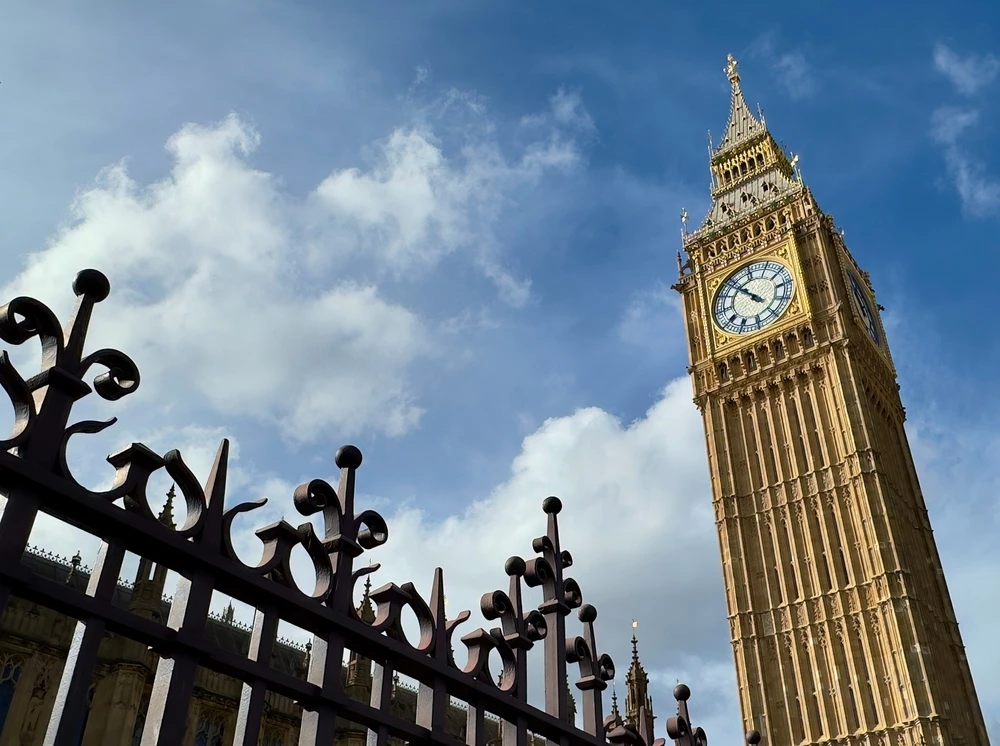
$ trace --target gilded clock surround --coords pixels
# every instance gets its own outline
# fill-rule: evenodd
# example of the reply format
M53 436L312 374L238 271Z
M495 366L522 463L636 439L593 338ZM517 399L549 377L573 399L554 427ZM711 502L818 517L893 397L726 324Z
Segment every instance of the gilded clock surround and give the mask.
M870 277L857 265L831 215L823 214L791 158L775 142L761 116L754 116L746 105L735 60L731 56L726 71L733 88L727 130L711 154L712 206L701 226L683 235L684 251L676 288L682 297L694 399L703 417L744 729L761 731L764 746L803 746L835 743L842 746L988 746L988 737L904 430L905 412ZM794 275L796 306L758 333L728 336L713 321L713 301L720 282L741 266L770 257L783 262ZM850 288L849 270L861 279L882 344L873 344Z
M789 236L776 245L767 247L766 251L722 267L706 277L704 305L705 309L711 309L720 286L729 276L751 263L769 260L779 262L788 268L794 283L794 294L788 307L779 319L756 334L729 334L712 321L714 343L713 348L718 353L733 351L759 345L762 335L777 335L801 322L809 314L809 303L807 295L802 290L802 273L795 244L794 236Z

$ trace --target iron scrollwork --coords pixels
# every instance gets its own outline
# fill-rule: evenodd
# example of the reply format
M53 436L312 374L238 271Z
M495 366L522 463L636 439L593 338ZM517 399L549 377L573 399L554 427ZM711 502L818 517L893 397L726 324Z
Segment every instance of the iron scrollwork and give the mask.
M388 542L388 526L379 512L355 509L355 480L363 454L350 444L337 450L338 486L317 479L298 486L291 497L296 511L305 518L322 517L321 532L308 520L297 526L281 520L254 531L262 545L262 560L251 566L239 560L232 539L234 519L261 508L267 500L244 502L224 510L230 442L223 440L204 486L175 449L161 456L139 442L107 457L116 474L111 488L101 493L80 486L67 467L66 449L70 436L102 432L116 420L69 422L74 404L93 392L110 402L136 392L141 378L134 361L116 349L83 354L93 307L108 296L111 285L102 273L88 268L77 275L72 287L79 301L65 331L49 308L35 299L19 296L0 308L0 339L17 346L37 336L42 348L41 372L24 379L4 352L0 353L0 384L10 399L15 415L11 435L0 442L0 484L19 480L7 498L14 507L0 518L0 560L10 559L26 546L32 520L56 485L82 527L107 539L107 570L96 586L94 601L110 605L106 584L115 581L125 545L141 552L141 538L121 527L110 529L99 523L112 502L154 531L161 552L205 565L190 578L182 575L166 625L173 633L158 640L161 654L142 743L168 744L180 732L196 666L204 664L203 642L191 643L203 632L213 586L224 579L245 584L264 579L299 594L295 607L312 610L314 619L336 619L337 632L315 630L309 679L299 685L271 674L267 664L279 613L293 607L288 595L273 594L256 612L250 668L242 669L230 661L212 660L246 682L237 727L240 743L251 743L260 727L264 686L291 691L307 711L322 713L303 730L302 744L312 737L319 744L331 731L343 701L335 691L340 679L324 674L340 666L337 635L372 646L372 633L389 639L381 653L387 672L402 644L425 664L423 670L407 657L409 669L423 675L421 692L419 726L438 734L445 709L437 702L449 681L470 697L470 719L485 706L507 713L521 742L529 727L539 729L552 741L587 744L652 744L652 735L608 724L602 717L602 693L616 673L612 659L598 650L595 633L596 608L585 602L578 582L565 574L574 561L560 543L558 517L563 503L553 496L542 501L548 531L532 542L535 558L512 557L506 561L507 588L482 595L480 611L496 628L475 630L461 637L469 658L461 668L455 663L452 637L471 612L445 617L443 571L435 569L429 603L411 583L382 585L369 594L376 607L374 622L363 621L353 602L357 581L378 569L377 563L355 570L354 560ZM187 508L183 526L166 526L153 515L146 490L151 476L162 467L175 482ZM527 653L541 641L545 660L545 713L528 706ZM579 666L576 688L583 693L583 732L567 722L567 663ZM75 668L94 665L101 632L96 626L82 638L88 652L63 674L65 684L90 675ZM312 588L300 590L292 575L291 556L298 547L304 548L316 577ZM83 711L74 689L54 717L59 733L70 732ZM0 562L0 612L8 601L10 584L23 583L13 565ZM415 613L420 633L415 641L407 640L400 618L407 605ZM415 737L373 697L373 703L404 741ZM671 720L671 738L688 739L686 704L681 715ZM524 608L524 588L541 588L542 599L537 608ZM584 634L567 635L566 617L576 610ZM483 730L479 725L469 728L470 745L482 746ZM490 652L497 651L503 670L490 671ZM699 728L688 746L706 746ZM84 379L95 365L105 369L89 383ZM92 605L79 607L80 616L98 613ZM352 712L357 718L371 718L371 708ZM316 665L321 650L330 660ZM145 626L135 632L158 636ZM379 744L389 731L380 727Z

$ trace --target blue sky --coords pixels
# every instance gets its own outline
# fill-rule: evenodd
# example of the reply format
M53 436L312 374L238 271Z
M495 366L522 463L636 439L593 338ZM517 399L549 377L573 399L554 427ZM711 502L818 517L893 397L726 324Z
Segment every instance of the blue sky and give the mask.
M977 3L908 4L904 23L897 8L872 2L743 4L422 2L416 3L199 2L157 7L109 1L87 9L67 2L11 4L0 25L0 247L5 295L26 291L66 310L74 271L92 265L109 274L114 292L95 322L95 338L131 353L145 374L141 393L113 407L122 424L70 450L80 481L98 483L109 476L100 457L135 437L161 450L180 446L203 475L220 436L233 437L238 458L232 499L270 495L267 520L291 511L290 490L303 479L331 474L333 449L353 441L366 453L361 486L391 521L383 579L429 581L432 562L444 564L457 596L472 605L499 580L504 557L521 551L543 523L535 505L548 494L560 494L584 592L602 610L599 637L624 668L631 617L638 618L658 716L668 716L670 686L681 676L695 689L694 711L714 739L740 737L700 424L686 383L683 334L672 290L682 206L698 219L709 206L706 130L722 131L728 109L727 52L739 57L747 98L762 105L773 134L799 156L804 177L874 281L900 376L909 432L984 708L996 735L1000 729L1000 652L993 649L992 616L1000 611L996 447L997 286L1000 155L997 150L998 16ZM65 528L39 524L37 541L69 546ZM461 562L459 551L472 551L482 564Z

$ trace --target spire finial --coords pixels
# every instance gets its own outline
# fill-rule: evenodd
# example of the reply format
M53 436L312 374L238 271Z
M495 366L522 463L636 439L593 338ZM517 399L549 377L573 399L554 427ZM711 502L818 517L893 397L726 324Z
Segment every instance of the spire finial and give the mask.
M158 517L159 521L172 529L176 528L172 511L174 499L176 495L174 483L166 494L166 501Z
M632 645L632 659L634 663L638 664L638 650L637 648L638 644L637 635L636 631L638 627L638 621L633 618L632 623L633 634L631 639Z
M727 64L725 71L733 87L738 87L740 80L740 76L738 70L738 62L731 53L727 55Z
M363 598L356 611L363 622L369 624L373 623L376 617L374 605L371 599L371 575L368 574L365 581Z

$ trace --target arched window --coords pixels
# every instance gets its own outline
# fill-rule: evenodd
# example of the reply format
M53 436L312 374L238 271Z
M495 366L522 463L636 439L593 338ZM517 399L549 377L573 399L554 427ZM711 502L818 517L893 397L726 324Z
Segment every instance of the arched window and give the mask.
M140 746L147 713L148 704L148 700L144 697L137 712L132 737L132 746Z
M764 159L762 155L758 154L756 157L757 164L758 168L763 168L764 166Z
M262 746L283 746L284 740L280 732L272 730L267 732L264 737L262 744Z
M720 382L728 381L729 377L728 366L724 363L719 365L718 372Z
M198 724L198 728L195 738L195 746L224 746L225 742L225 723L224 716L220 714L203 713L200 718Z
M19 659L9 658L5 660L0 659L0 694L0 734L3 729L21 672L21 663Z

